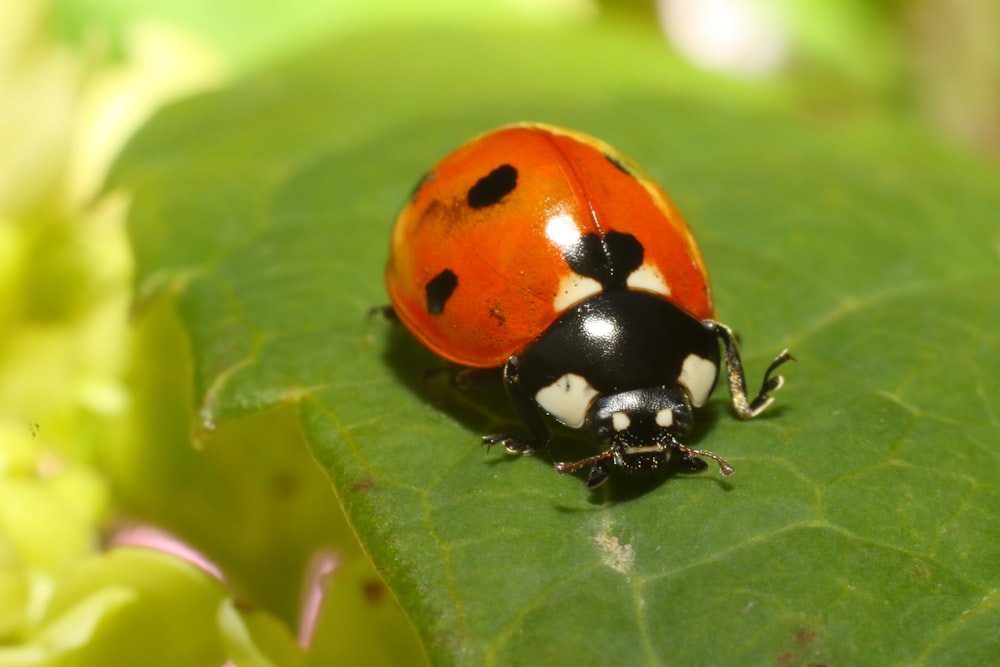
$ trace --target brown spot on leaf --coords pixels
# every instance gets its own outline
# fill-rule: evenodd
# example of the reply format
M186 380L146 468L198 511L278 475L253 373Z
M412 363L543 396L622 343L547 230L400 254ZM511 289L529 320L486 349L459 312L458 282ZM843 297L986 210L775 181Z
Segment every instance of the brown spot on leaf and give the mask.
M375 483L374 479L370 477L366 477L353 483L351 486L351 490L358 493L367 491L374 487Z
M375 604L381 602L384 597L386 592L384 584L380 581L376 580L368 580L362 586L362 592L365 599L368 603Z
M813 641L816 636L816 632L812 630L804 629L800 629L796 636L796 642L802 644L807 644Z

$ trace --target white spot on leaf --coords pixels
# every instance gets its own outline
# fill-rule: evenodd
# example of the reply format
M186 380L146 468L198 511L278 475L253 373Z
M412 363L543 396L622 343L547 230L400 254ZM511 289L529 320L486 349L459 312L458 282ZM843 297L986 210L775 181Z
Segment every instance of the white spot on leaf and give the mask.
M602 562L606 566L622 574L629 574L633 564L635 555L631 544L622 543L618 537L610 534L610 522L606 519L602 521L601 532L593 538L599 548Z

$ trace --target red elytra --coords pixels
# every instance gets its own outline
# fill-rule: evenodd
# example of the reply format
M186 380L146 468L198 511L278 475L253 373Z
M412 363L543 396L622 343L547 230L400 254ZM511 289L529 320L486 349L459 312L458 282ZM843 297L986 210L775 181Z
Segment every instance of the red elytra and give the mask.
M643 170L613 147L582 134L542 124L516 124L481 135L451 153L429 171L396 221L385 279L394 311L410 331L427 347L449 361L472 368L498 367L539 337L559 315L602 289L598 282L575 273L566 261L565 249L589 233L604 240L609 232L629 234L642 242L642 267L629 278L629 288L657 293L698 320L712 319L714 310L704 261L687 224L671 200Z

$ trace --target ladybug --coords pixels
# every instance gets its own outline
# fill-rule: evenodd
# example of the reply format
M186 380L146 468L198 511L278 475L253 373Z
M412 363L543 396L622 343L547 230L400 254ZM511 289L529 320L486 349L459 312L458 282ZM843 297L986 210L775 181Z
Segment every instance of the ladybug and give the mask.
M726 477L734 470L720 455L687 447L681 441L693 426L693 410L706 404L718 379L722 344L732 402L739 417L747 420L763 412L784 379L773 371L792 357L785 349L767 368L760 393L750 401L736 339L731 329L716 320L705 264L691 231L670 199L634 162L606 144L580 133L543 124L526 123L503 127L473 139L444 158L422 178L394 226L385 278L391 304L385 311L402 322L415 337L437 355L462 367L455 379L465 386L491 374L501 379L530 436L504 433L483 437L485 446L502 445L508 452L528 455L546 447L550 440L549 419L572 429L581 429L606 449L596 456L554 464L560 474L590 466L586 485L595 488L608 478L612 464L630 473L656 473L676 454L686 469L700 472L708 466L699 456L714 459Z

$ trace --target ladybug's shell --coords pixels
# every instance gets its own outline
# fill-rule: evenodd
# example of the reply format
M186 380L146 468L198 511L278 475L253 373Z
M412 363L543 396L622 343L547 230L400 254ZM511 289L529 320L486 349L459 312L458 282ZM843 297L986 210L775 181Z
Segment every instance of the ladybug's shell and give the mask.
M629 279L627 288L655 292L699 320L711 318L714 313L704 262L688 226L666 194L630 160L612 148L590 137L551 126L524 124L502 128L476 138L448 155L426 175L395 224L386 274L387 289L396 315L421 342L442 357L463 366L484 368L500 366L539 337L561 313L603 289L601 284L573 272L566 259L567 247L585 235L596 235L605 249L608 232L631 235L639 242L644 279Z

